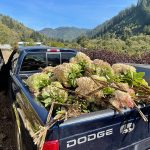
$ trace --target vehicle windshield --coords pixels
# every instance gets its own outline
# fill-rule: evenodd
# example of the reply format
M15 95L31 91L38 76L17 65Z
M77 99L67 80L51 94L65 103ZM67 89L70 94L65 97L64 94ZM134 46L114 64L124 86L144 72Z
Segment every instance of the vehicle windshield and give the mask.
M53 66L53 67L60 64L65 62L69 62L70 59L76 55L76 53L68 52L65 52L61 53L30 53L26 55L22 63L22 65L20 71L38 71L42 69L40 68L45 68L47 66Z

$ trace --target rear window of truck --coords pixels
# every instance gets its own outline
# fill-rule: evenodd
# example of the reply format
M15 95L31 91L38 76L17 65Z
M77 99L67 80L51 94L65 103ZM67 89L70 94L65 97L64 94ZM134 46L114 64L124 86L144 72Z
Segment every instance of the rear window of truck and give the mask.
M62 63L69 62L69 60L73 57L75 57L76 53L69 52L67 53L63 52L65 53L61 53L61 59Z
M65 62L69 62L70 59L76 55L76 53L68 52L60 52L56 53L30 53L26 55L22 63L22 65L20 71L37 71L41 69L41 68L45 68L47 66L55 66Z
M41 54L43 53L30 53L32 54L27 54L24 59L22 63L21 70L22 71L27 71L40 70L38 69L42 68L46 67L46 55L45 53Z
M61 62L61 57L60 53L47 53L47 66L53 66L53 67L60 64Z

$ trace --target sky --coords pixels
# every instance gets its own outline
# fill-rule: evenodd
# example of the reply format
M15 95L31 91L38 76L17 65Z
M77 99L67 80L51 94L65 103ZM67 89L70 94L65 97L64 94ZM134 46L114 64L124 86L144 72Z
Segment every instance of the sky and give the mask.
M122 10L131 6L132 4L136 4L138 0L0 0L0 13L7 15L17 20L27 26L31 28L36 30L40 30L47 27L50 28L54 28L67 26L72 27L72 26L82 28L87 28L91 29L102 23L107 20L116 15Z

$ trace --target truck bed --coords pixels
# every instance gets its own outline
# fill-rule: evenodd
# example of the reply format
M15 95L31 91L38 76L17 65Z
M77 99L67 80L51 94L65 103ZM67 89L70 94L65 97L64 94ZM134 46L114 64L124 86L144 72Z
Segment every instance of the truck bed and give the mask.
M128 147L134 147L134 145L137 142L150 137L149 128L149 123L145 123L141 118L136 110L124 110L124 115L121 115L111 110L107 109L107 110L97 112L81 116L77 118L71 119L67 121L60 125L58 129L59 131L60 144L62 149L63 150L67 149L67 144L68 142L69 149L73 150L78 149L85 149L92 150L94 147L94 150L100 150L98 149L106 150L115 149L113 150L120 149L124 149ZM142 108L142 110L147 116L148 118L149 114L149 106L145 106L147 107ZM74 146L70 146L74 144Z
M149 122L145 123L140 116L136 109L131 110L127 109L122 110L125 114L120 114L111 109L108 109L100 111L94 112L88 114L84 114L78 117L69 119L64 122L59 122L52 127L48 132L46 139L49 140L59 140L59 144L60 150L79 150L77 149L83 150L87 149L88 150L102 150L131 149L135 149L144 150L150 148L149 143L145 149L146 143L150 142L150 131ZM42 105L35 100L33 96L25 85L21 77L15 75L14 79L19 87L21 96L24 103L28 103L32 108L35 112L37 118L39 118L41 124L45 124L48 112ZM150 105L143 105L139 106L147 117L149 120L150 110Z

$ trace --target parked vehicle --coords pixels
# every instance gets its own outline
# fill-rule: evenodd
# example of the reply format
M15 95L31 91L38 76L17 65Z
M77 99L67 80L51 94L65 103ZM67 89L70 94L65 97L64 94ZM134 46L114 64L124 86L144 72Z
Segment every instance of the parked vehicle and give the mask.
M115 150L119 149L130 150L146 150L150 148L150 129L149 122L145 123L141 118L138 112L134 109L130 110L131 109L121 110L125 113L123 115L118 113L110 109L106 109L108 110L104 110L88 114L82 115L80 117L68 119L67 121L63 122L57 122L53 127L48 130L44 145L43 150ZM18 145L18 149L24 150L31 149L37 149L33 142L27 129L26 129L29 124L33 132L40 126L44 126L46 122L48 111L40 104L35 100L33 95L29 91L24 82L31 74L35 73L40 72L40 68L43 68L49 65L54 66L64 62L68 62L70 58L76 55L77 51L69 49L60 49L56 48L46 47L38 46L40 47L27 47L19 49L13 55L11 61L11 65L9 87L9 94L11 99L15 114L16 118L16 139ZM150 106L148 105L146 106L142 105L138 107L140 107L145 115L149 118L150 110ZM148 67L145 71L148 72L145 74L149 76L150 70ZM141 65L141 70L143 67ZM140 70L140 66L138 69Z

